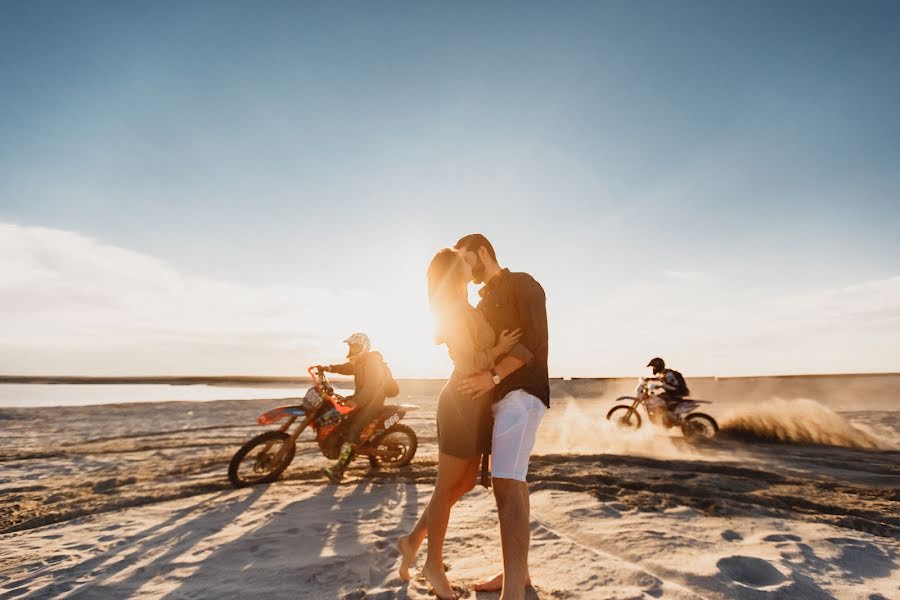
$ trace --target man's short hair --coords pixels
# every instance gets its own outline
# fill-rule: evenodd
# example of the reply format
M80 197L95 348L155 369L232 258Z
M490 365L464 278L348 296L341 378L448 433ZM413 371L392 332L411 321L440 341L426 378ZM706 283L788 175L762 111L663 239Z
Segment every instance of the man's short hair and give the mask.
M484 235L476 233L467 235L459 239L455 246L458 251L464 249L470 251L477 252L480 247L485 247L493 260L497 263L496 253L491 243Z

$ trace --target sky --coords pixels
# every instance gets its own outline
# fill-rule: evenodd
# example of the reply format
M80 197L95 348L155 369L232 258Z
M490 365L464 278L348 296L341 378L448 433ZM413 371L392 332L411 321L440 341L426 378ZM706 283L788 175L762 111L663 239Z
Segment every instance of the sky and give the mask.
M552 376L638 375L656 354L689 376L900 371L900 69L900 4L893 2L357 2L56 2L12 0L0 5L0 374L301 374L307 365L340 360L344 336L366 330L399 377L447 377L451 368L445 349L435 346L423 275L433 253L467 233L482 232L492 239L502 266L531 273L547 291Z

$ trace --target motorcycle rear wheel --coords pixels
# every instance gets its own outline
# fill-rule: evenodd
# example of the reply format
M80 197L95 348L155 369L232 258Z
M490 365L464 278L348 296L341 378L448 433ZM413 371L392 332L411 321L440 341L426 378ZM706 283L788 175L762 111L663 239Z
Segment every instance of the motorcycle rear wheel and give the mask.
M641 416L635 410L629 417L628 412L632 407L624 405L618 405L609 410L606 418L614 423L619 429L629 431L635 431L641 428L642 422ZM620 414L614 418L615 413Z
M229 463L228 476L232 485L237 488L263 483L270 483L276 480L293 460L296 449L295 443L287 433L279 431L268 431L253 438L243 445L235 454Z
M408 426L401 424L395 424L379 437L375 445L377 449L390 452L391 456L385 457L369 455L370 465L374 468L380 467L399 468L408 465L412 460L417 450L418 440L414 431Z
M681 427L684 438L690 442L698 442L710 440L716 435L719 429L717 422L710 416L703 413L693 413L686 416L683 421Z

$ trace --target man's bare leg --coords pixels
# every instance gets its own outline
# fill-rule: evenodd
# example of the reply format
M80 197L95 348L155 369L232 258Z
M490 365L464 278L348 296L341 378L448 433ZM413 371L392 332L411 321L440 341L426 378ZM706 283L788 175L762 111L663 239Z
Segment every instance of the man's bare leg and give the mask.
M502 571L490 578L475 584L472 588L476 591L491 592L500 592L503 588L504 577ZM533 586L529 575L526 582L526 589Z
M504 578L504 573L501 571L493 576L475 584L473 588L475 591L492 592L499 592L503 590ZM532 586L530 575L527 562L527 555L525 564L526 574L526 588ZM530 514L530 499L528 496L527 486L523 488L525 493L524 500ZM511 480L498 480L493 481L513 481ZM530 535L530 527L529 529L529 537Z
M530 539L530 506L527 483L511 479L497 478L493 480L495 498L497 502L500 527L503 562L502 590L500 600L524 600L526 587L529 583L528 562L528 555Z

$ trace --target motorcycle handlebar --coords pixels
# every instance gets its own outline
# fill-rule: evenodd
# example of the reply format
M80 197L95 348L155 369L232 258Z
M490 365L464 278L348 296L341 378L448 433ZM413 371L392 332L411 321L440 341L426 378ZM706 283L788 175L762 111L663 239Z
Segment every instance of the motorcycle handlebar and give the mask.
M320 393L327 392L329 387L325 371L319 365L309 366L307 370L314 383L316 388Z

